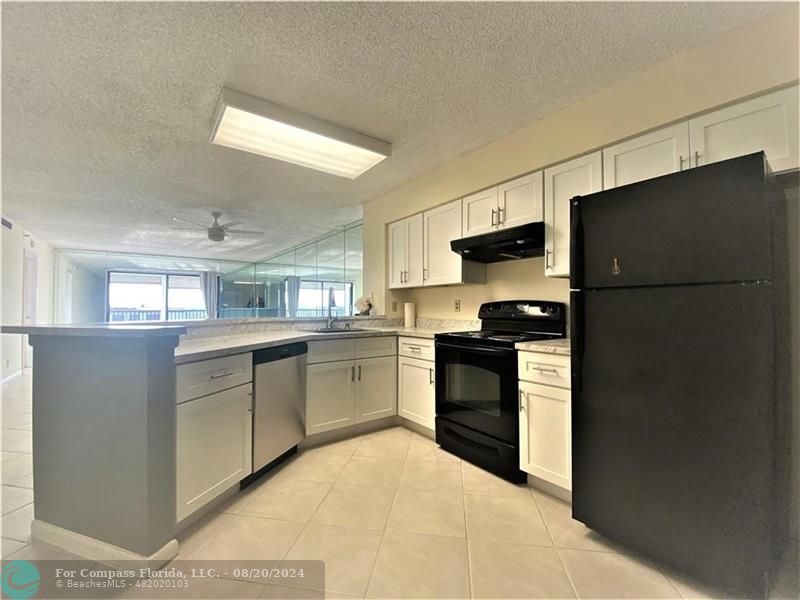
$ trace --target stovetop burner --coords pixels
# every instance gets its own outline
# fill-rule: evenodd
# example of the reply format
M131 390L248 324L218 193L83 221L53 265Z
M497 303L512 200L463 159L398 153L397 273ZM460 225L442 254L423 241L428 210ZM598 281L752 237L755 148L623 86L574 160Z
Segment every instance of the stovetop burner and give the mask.
M553 334L535 333L521 333L523 332L512 333L503 331L487 330L480 330L476 331L454 332L436 335L437 339L451 339L469 343L468 340L488 342L505 345L512 345L520 342L551 339L557 337L562 337Z
M513 348L516 343L539 340L544 340L564 337L566 332L565 323L565 308L564 304L545 301L512 300L482 304L478 315L481 321L481 330L458 332L435 335L436 339L446 343L464 345L478 345Z

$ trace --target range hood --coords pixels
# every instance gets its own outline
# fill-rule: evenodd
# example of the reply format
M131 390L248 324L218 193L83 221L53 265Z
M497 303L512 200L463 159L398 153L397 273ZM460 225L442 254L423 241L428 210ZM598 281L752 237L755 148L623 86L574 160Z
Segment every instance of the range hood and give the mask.
M482 263L489 263L533 257L544 256L544 222L534 222L481 235L474 236L451 241L451 249L460 255L466 260Z

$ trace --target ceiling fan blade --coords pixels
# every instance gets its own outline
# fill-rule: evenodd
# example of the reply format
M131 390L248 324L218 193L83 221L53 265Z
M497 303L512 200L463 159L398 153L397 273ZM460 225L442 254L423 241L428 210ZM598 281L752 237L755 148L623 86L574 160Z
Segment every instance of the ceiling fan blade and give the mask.
M182 223L195 226L204 229L208 227L205 225L191 221L176 217L172 217L172 221L179 222L177 223Z
M264 235L264 232L260 231L246 230L226 229L226 233L240 234L253 235Z
M239 225L243 224L243 222L241 221L233 221L228 223L222 224L220 226L225 229Z
M199 231L207 231L207 228L203 227L177 227L173 226L169 228L172 230Z

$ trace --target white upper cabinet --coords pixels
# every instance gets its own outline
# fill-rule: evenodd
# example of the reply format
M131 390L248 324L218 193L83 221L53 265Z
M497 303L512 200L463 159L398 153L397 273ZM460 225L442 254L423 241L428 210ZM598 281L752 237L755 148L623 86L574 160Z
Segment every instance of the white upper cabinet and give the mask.
M406 219L407 227L407 255L405 287L415 287L423 285L423 216L419 214Z
M699 166L763 150L774 172L798 168L800 164L800 154L798 148L798 86L788 88L762 96L697 117L689 121L693 166Z
M417 287L423 285L423 220L420 214L389 224L389 288Z
M486 233L499 229L521 225L530 222L542 220L543 185L543 173L539 171L513 180L463 198L463 238Z
M468 283L485 283L485 265L463 260L461 256L451 250L450 242L462 238L462 200L457 200L389 225L389 250L390 288L401 288Z
M462 238L462 202L458 200L424 213L423 218L424 244L424 281L426 285L441 285L461 282L462 261L461 256L451 250L450 241Z
M539 171L502 184L498 186L498 206L497 219L498 227L503 228L512 227L535 221L543 221L543 173Z
M467 196L462 199L463 221L462 225L463 233L463 238L490 232L496 229L497 221L498 195L498 188L494 187L489 189Z
M393 289L396 288L404 287L407 248L406 233L407 225L405 219L389 224L389 287Z
M552 167L544 170L544 180L545 266L545 275L551 276L569 277L570 229L570 201L574 196L589 194L602 190L602 152L598 151Z
M688 123L684 122L625 141L603 150L603 188L607 189L640 181L679 171L690 166L689 127Z

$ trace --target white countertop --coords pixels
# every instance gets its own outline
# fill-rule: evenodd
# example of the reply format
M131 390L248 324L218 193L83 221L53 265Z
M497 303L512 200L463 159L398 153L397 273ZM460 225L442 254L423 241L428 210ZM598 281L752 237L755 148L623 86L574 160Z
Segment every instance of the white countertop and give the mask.
M569 338L555 339L516 343L515 348L518 350L565 355L569 356L571 354Z
M384 327L358 331L349 331L344 329L336 333L318 333L306 330L285 330L199 338L187 338L182 340L175 351L175 363L179 364L252 351L297 342L302 342L367 337L393 336L395 335L433 339L434 335L440 331L415 328L391 327Z

